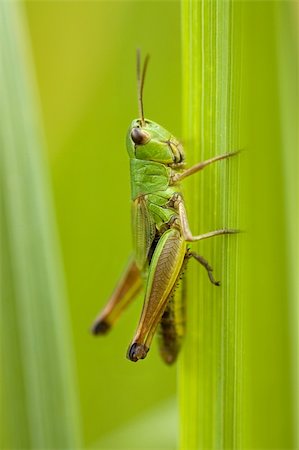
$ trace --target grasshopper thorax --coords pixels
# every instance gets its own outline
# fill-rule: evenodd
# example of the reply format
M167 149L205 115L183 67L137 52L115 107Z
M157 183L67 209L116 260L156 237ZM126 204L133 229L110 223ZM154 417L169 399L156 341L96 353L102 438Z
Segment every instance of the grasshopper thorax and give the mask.
M127 150L131 159L137 159L158 162L170 166L183 165L185 157L183 147L179 141L168 131L153 121L146 119L135 119L129 128L127 136Z

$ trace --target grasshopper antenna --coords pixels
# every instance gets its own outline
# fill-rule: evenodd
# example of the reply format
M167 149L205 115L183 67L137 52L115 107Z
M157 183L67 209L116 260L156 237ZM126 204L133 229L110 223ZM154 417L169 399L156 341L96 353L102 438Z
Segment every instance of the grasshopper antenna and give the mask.
M143 100L143 89L145 76L149 59L149 54L147 54L143 65L142 74L141 71L141 54L140 49L137 49L137 80L138 96L138 100L139 112L141 120L141 124L143 127L145 123L144 119Z

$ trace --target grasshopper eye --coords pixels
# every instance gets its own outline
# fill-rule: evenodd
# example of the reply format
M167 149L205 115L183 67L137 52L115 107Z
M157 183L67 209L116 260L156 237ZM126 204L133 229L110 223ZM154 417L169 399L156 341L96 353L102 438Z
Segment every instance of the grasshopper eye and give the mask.
M150 135L145 131L139 128L133 128L131 132L131 137L134 143L138 145L143 145L147 143L150 139Z

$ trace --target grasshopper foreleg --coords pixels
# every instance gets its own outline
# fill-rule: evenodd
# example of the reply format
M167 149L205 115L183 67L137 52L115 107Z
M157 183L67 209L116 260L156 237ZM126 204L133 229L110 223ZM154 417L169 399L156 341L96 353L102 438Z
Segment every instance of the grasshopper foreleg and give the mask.
M200 162L189 168L185 170L181 173L177 173L172 176L172 183L174 184L179 182L185 178L203 169L207 166L218 161L229 158L236 155L240 152L240 150L236 150L238 151L231 152L216 156L207 160Z

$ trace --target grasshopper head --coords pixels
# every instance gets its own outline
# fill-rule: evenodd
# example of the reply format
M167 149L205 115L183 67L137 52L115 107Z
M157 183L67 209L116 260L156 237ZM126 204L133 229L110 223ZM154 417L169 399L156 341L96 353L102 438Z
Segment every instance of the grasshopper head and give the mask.
M127 150L131 159L137 159L157 162L168 165L173 165L182 164L184 161L184 154L183 147L175 137L169 132L158 124L145 118L144 116L143 103L143 88L146 70L149 58L147 54L144 63L142 73L141 72L140 50L138 48L137 53L137 73L138 101L140 116L140 118L133 120L127 134Z
M178 140L168 131L156 123L147 119L134 119L128 131L127 138L127 148L130 158L153 161L169 165L176 164L184 163L184 151L182 146Z

